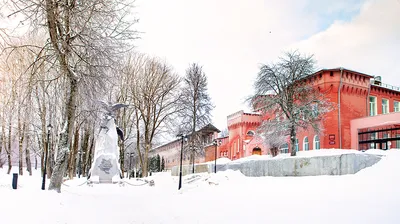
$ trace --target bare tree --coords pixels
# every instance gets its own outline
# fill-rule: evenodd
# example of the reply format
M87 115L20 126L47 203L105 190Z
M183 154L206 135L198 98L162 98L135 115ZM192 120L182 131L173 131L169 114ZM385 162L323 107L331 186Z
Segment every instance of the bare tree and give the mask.
M227 128L225 128L219 133L219 137L221 138L229 136L229 132Z
M279 62L268 65L262 65L255 82L255 94L251 98L251 103L255 110L262 112L267 118L258 130L267 142L274 140L272 147L276 147L276 144L280 142L275 141L277 136L283 136L290 137L290 147L292 156L296 156L295 144L297 131L307 129L311 126L317 133L321 131L321 120L326 112L331 111L331 105L325 97L323 92L320 91L309 82L307 82L307 77L314 72L314 61L312 56L303 56L297 51L286 53L284 57L281 57Z
M128 107L124 108L118 111L116 119L118 126L123 134L123 139L119 139L120 155L120 167L123 173L125 169L125 153L134 151L134 148L139 148L140 140L141 139L136 136L140 136L140 123L141 115L139 109L138 111L132 101L131 88L134 85L136 85L136 80L135 78L139 77L139 73L143 70L144 65L147 58L144 54L138 53L130 53L126 56L124 64L120 70L117 74L116 79L117 81L113 87L114 91L113 94L116 102L120 102L133 103Z
M148 154L156 134L163 128L165 124L173 120L173 116L177 111L177 107L180 96L178 88L180 83L179 77L173 73L171 68L165 63L156 58L146 58L139 72L136 73L134 78L136 85L131 85L131 92L132 102L137 111L135 117L137 124L137 148L143 175L147 177L148 165ZM144 153L140 152L139 137L139 136L143 136ZM138 132L141 130L142 134Z
M48 50L46 57L38 57L37 61L46 60L55 65L61 77L65 78L68 84L65 98L64 121L59 143L65 145L59 145L58 157L50 183L49 189L60 191L61 185L69 155L75 128L76 107L79 90L79 82L88 78L106 79L113 65L118 62L121 53L131 46L131 41L136 38L136 33L131 27L136 21L129 18L134 2L127 0L103 0L83 1L67 0L61 2L57 0L8 0L15 13L19 13L25 17L24 21L30 23L35 29L39 29L40 25L45 24L49 39L47 43L40 48Z
M202 66L195 63L192 63L186 71L186 75L183 83L181 103L182 109L180 113L182 118L183 125L182 129L189 133L191 133L191 137L189 141L188 147L191 152L190 154L191 160L193 164L193 173L194 171L194 167L195 159L196 155L203 153L204 149L201 143L201 138L200 133L196 133L196 129L197 130L204 126L211 121L211 112L214 107L212 103L211 104L211 99L207 91L207 77L203 71Z

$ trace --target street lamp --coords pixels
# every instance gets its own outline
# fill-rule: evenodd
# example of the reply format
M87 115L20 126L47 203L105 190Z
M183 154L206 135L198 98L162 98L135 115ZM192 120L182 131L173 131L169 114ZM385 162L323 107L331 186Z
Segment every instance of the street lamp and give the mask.
M47 136L47 140L45 152L44 169L42 183L42 190L45 190L45 184L47 172L47 164L48 152L49 144L50 132L52 128L52 126L53 125L49 124L47 126L48 133Z
M128 152L127 154L129 158L129 164L128 177L130 180L131 176L131 162L132 158L134 155L134 153L132 152Z
M184 140L187 141L187 136L182 134L178 134L180 135L177 135L177 137L181 138L181 147L180 160L180 164L179 179L179 183L178 190L180 190L182 186L182 166L183 150L183 146Z
M215 145L215 159L214 170L216 174L217 171L217 146L221 144L221 140L215 139L213 142L214 147Z

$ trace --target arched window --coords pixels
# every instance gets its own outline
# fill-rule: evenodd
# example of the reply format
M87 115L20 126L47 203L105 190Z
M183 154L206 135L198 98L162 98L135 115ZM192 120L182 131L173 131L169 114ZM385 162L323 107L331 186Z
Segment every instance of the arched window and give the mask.
M247 136L253 137L255 134L255 132L251 130L247 132Z
M299 150L299 142L297 138L296 137L295 148L296 152L300 151Z
M282 145L281 148L282 153L288 153L289 152L288 145L287 143L286 143Z
M309 143L307 135L305 138L304 136L303 145L303 149L304 151L308 151L309 149Z
M318 135L315 135L314 138L313 142L314 148L315 150L319 150L320 148L320 140Z

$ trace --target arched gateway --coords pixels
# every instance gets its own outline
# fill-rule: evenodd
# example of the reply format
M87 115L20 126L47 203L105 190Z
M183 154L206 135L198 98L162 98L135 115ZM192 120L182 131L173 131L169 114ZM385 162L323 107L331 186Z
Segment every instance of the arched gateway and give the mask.
M262 148L256 147L254 149L253 147L252 154L253 155L261 155L262 154L261 149Z

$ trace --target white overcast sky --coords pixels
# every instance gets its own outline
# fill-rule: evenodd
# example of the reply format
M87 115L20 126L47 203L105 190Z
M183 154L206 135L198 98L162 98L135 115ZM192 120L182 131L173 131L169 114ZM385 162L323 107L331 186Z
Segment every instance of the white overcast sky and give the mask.
M314 54L319 68L328 68L343 67L373 75L380 75L385 83L400 86L400 0L295 0L137 0L137 17L141 20L136 27L141 33L141 39L136 42L137 50L164 58L171 64L180 75L184 75L185 70L189 63L196 62L202 65L209 81L209 92L216 107L213 112L213 122L220 129L226 128L226 116L242 109L249 111L243 100L252 93L253 83L261 63L269 63L277 59L286 50L298 50L303 53Z
M227 115L243 110L250 112L244 101L252 92L253 83L258 71L260 64L274 62L286 50L298 50L303 53L314 54L318 68L327 68L344 67L369 74L382 76L382 82L400 87L400 0L136 0L136 17L140 20L135 29L141 32L140 39L135 42L138 51L166 59L182 77L190 62L196 62L203 66L209 82L209 92L216 107L213 111L213 123L221 130L225 128ZM0 28L10 26L15 19L10 17L7 21L2 21ZM2 7L0 14L4 16L6 9Z

